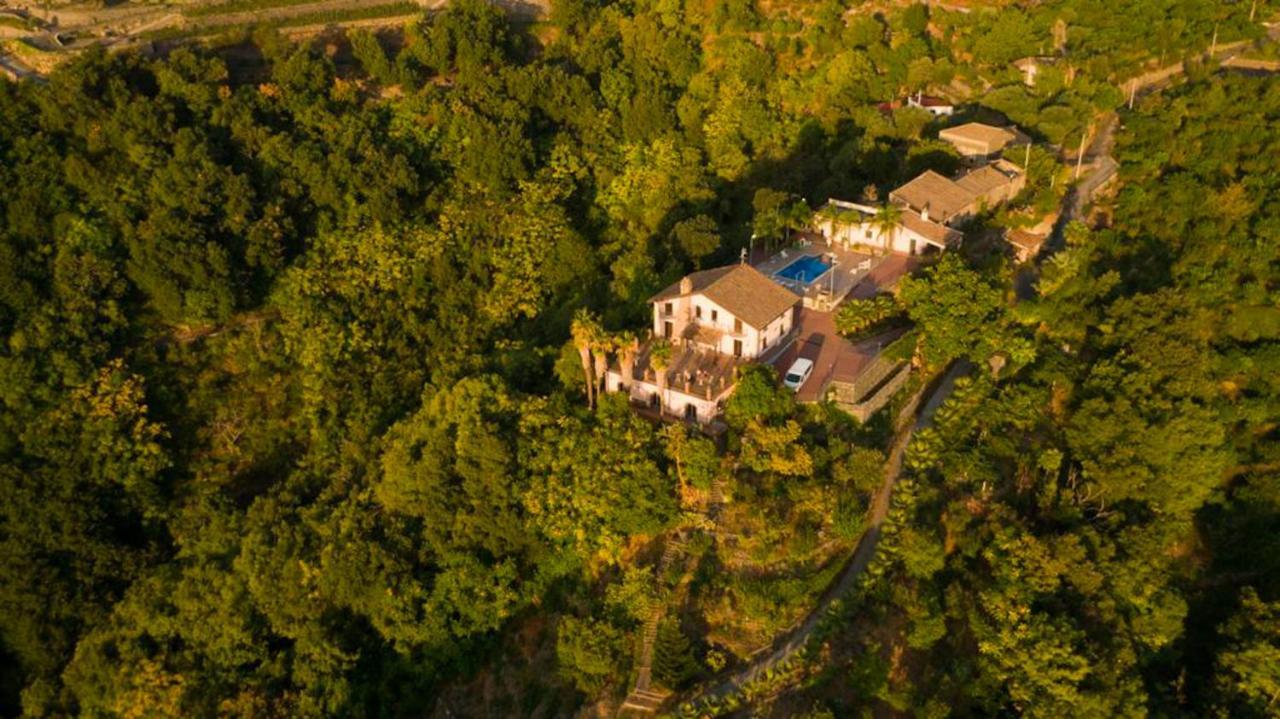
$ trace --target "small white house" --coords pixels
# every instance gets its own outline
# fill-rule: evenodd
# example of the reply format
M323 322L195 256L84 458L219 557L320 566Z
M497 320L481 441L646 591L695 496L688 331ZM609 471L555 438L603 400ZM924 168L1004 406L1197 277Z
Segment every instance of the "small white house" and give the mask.
M954 104L944 98L917 93L914 95L909 95L907 99L907 106L924 110L936 117L949 117L953 115L955 111Z

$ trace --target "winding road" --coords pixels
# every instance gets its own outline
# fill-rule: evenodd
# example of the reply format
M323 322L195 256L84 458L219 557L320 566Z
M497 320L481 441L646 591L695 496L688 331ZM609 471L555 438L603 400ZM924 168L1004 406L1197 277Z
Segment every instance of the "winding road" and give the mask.
M713 684L684 693L682 701L694 701L724 697L737 691L803 648L832 604L855 587L858 579L874 555L888 510L893 489L900 475L905 451L915 431L929 425L936 410L950 394L957 379L973 369L969 363L962 361L953 365L934 389L912 423L907 425L900 414L898 431L885 467L885 479L874 497L868 527L839 577L825 592L804 620L776 640L772 650L758 657L747 666ZM1049 253L1061 247L1063 231L1069 223L1082 217L1097 191L1108 183L1118 172L1119 165L1112 155L1119 118L1118 109L1105 114L1085 150L1082 164L1088 170L1063 199L1059 215L1049 239ZM1127 81L1122 87L1137 97L1162 89L1185 72L1184 64L1179 62ZM1243 50L1254 45L1252 41L1241 41L1205 53L1205 57L1225 61L1235 57ZM1268 26L1268 37L1273 40L1280 38L1280 26ZM922 395L917 394L902 415L911 415Z
M709 686L685 694L683 701L696 701L711 698L720 698L733 693L785 660L805 646L834 602L852 590L874 555L889 508L893 489L901 473L906 448L916 431L929 425L936 410L951 393L957 379L969 372L973 366L962 360L952 365L920 406L926 389L919 390L899 415L899 427L886 462L884 480L873 498L868 527L838 578L828 588L804 620L775 641L773 650L762 655L747 666Z

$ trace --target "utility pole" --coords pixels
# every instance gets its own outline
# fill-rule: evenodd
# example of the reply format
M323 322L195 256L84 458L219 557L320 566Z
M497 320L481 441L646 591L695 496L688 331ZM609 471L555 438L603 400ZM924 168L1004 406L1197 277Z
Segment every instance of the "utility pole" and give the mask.
M1085 148L1086 142L1092 128L1087 128L1082 137L1079 149L1077 163L1074 177L1078 180L1080 176Z
M1251 9L1249 19L1250 23L1254 21L1256 12L1257 4L1257 0L1253 0L1251 5Z
M1128 109L1132 110L1134 104L1136 93L1137 77L1131 79L1130 86L1130 91L1128 103Z
M1219 26L1216 22L1212 39L1209 55L1211 60L1216 53L1216 48L1218 37Z

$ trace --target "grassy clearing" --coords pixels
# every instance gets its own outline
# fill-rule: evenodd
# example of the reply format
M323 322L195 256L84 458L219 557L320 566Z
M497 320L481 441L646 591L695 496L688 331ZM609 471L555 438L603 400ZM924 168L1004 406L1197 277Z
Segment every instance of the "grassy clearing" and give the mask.
M34 46L24 39L0 40L0 53L8 53L35 71L42 74L48 74L60 64L76 56L79 53L66 51L60 52L50 52Z
M260 11L299 5L313 4L318 0L228 0L227 2L204 4L182 11L186 17L195 18L210 17L235 13Z
M13 15L0 15L0 27L7 27L19 30L27 31L37 29L36 23L28 19Z
M404 1L383 5L364 7L345 10L325 11L295 15L264 24L274 27L292 27L306 25L346 22L414 14L421 11L421 7L415 2Z
M183 28L174 27L157 29L139 36L148 41L158 41L206 37L229 33L239 28L256 27L284 28L311 25L336 24L347 22L412 15L420 11L420 6L416 2L402 1L393 3L337 10L329 10L298 14L249 23L220 25L212 24L203 27Z

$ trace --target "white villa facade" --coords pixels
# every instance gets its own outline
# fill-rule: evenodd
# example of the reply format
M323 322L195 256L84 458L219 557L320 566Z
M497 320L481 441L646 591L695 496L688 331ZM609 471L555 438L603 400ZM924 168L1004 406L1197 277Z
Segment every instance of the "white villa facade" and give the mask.
M881 229L876 221L877 208L871 206L834 199L830 199L824 209L818 213L817 229L830 243L839 245L847 249L857 246L866 247L885 252L913 255L945 250L959 245L963 238L962 232L930 220L927 213L919 213L907 207L900 208L898 225L892 230Z
M633 402L690 421L708 424L720 414L723 404L735 387L737 368L751 361L764 361L788 345L794 338L793 330L801 298L748 265L740 264L692 273L650 298L653 309L653 336L671 342L671 354L660 370L654 366L652 340L639 347L630 362L621 361L608 368L605 381L606 392L626 391Z

